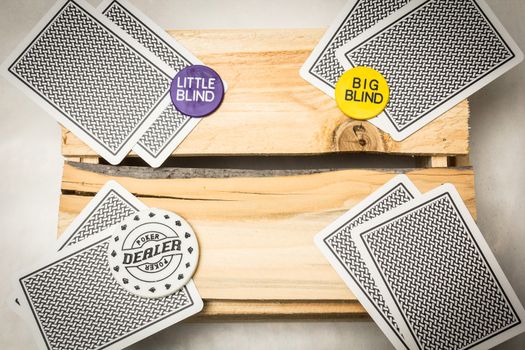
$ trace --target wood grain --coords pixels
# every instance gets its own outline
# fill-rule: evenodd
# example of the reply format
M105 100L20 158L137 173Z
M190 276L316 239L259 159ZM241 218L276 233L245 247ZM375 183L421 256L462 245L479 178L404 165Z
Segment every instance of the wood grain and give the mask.
M471 212L475 215L474 172L469 168L389 169L374 169L275 171L258 170L191 169L164 168L158 171L137 167L119 167L88 164L66 163L64 167L59 218L59 234L63 231L107 180L115 179L147 205L174 211L187 219L198 235L201 252L201 258L194 278L203 299L215 301L207 307L209 314L232 316L262 317L266 314L316 316L324 309L331 316L356 316L364 314L362 308L355 305L355 298L313 244L313 237L321 229L401 171L406 173L423 193L445 182L454 183Z
M361 304L355 300L331 301L318 300L314 301L286 300L219 300L207 299L202 312L191 318L191 320L204 321L230 320L265 319L316 319L369 318L368 314Z
M299 69L324 32L324 29L280 29L276 30L207 30L169 31L169 33L196 55L206 64L217 70L229 86L223 105L216 113L202 121L175 151L172 155L246 155L317 154L335 152L372 152L423 155L468 155L468 119L469 111L467 101L462 102L402 142L396 142L369 123L354 121L344 116L337 108L333 100L299 77ZM98 156L93 151L71 133L63 128L62 141L62 153L67 157L81 157L87 161L95 161L89 158Z

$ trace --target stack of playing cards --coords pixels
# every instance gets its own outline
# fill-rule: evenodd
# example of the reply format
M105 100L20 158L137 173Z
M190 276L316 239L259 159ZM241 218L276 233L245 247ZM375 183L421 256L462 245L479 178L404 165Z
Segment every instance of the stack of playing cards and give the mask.
M202 63L170 36L125 0L106 0L96 10L82 0L61 0L53 7L15 51L5 62L2 71L10 81L24 91L62 124L111 164L118 164L132 149L152 166L159 167L197 124L201 118L191 118L178 112L172 105L169 92L171 81L177 72L190 65Z
M386 79L390 88L390 100L384 112L369 121L390 135L395 141L403 140L455 105L518 64L524 58L521 51L483 0L350 0L341 12L303 66L300 73L303 78L333 98L336 83L345 70L359 66L368 66L380 72Z
M398 349L487 349L524 331L525 311L497 262L454 186L446 184L422 195L406 176L400 175L390 181L327 227L315 237L315 243L392 343Z
M24 318L32 328L40 346L45 349L119 349L142 339L201 311L203 303L192 280L170 295L158 298L141 297L130 292L119 283L110 268L108 249L115 237L115 226L119 230L124 219L134 220L138 212L148 208L116 182L110 180L82 211L62 235L58 241L57 252L43 263L18 275L15 282L16 290L12 308ZM164 216L158 220L165 220Z

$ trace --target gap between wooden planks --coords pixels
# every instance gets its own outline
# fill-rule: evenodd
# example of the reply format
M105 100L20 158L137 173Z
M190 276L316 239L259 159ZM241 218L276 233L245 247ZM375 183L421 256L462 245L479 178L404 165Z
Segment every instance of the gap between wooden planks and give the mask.
M397 169L302 170L259 170L191 169L164 168L154 171L150 168L67 163L64 167L59 217L59 234L63 231L101 187L110 179L116 180L147 205L174 211L187 219L197 233L201 250L201 258L194 279L206 305L202 315L226 319L230 318L301 317L327 318L360 317L366 313L312 242L314 234L400 172L405 172L423 193L445 182L454 183L471 212L475 215L474 172L469 168Z
M177 155L246 155L263 154L267 155L316 154L344 151L351 152L375 152L395 154L428 155L468 155L468 121L469 111L467 101L462 102L402 142L396 142L368 122L351 121L338 110L333 100L299 77L299 69L324 33L325 29L293 29L263 30L243 29L239 30L174 30L168 32L206 64L217 70L229 87L224 102L218 111L202 121L172 154ZM63 128L62 139L62 154L67 157L82 157L83 161L89 162L89 157L98 157L93 151L71 133Z

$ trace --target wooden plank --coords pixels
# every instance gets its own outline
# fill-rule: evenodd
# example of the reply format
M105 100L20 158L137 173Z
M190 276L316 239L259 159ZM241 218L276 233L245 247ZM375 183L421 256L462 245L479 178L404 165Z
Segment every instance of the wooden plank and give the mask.
M354 121L344 116L337 108L333 100L299 77L299 69L324 32L324 29L243 30L204 30L170 31L168 32L215 70L228 82L229 88L223 104L215 114L204 119L175 151L174 155L194 155L317 154L335 152L373 152L422 155L468 155L468 102L462 102L402 142L396 142L369 123ZM95 156L94 152L71 133L63 129L63 154L67 157Z
M186 218L198 234L201 251L201 258L194 278L203 299L216 302L209 304L209 314L230 316L263 317L274 312L279 315L292 317L294 313L314 316L326 308L327 314L345 316L362 315L363 309L355 307L355 298L313 244L313 236L321 229L398 173L405 172L423 193L445 182L454 183L471 212L475 215L474 174L471 168L390 169L308 170L261 170L187 169L167 168L156 170L138 167L111 166L75 163L66 163L64 167L59 219L60 234L107 180L114 179L140 198L146 205L174 211Z
M364 318L369 317L366 311L359 302L354 300L332 301L324 301L320 300L312 301L283 301L261 300L219 300L207 299L205 303L203 311L190 320L207 321L227 320L266 319L319 319Z

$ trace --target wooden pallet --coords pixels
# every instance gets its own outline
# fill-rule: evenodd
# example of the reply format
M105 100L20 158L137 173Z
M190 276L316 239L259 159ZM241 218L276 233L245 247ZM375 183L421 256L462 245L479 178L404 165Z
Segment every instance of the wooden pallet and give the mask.
M475 215L474 173L468 165L468 103L463 102L404 141L396 142L367 122L354 122L340 114L333 101L298 77L299 68L324 31L313 30L262 30L170 31L174 36L207 64L216 69L229 84L229 90L219 111L212 116L204 119L174 153L173 157L203 155L297 155L342 152L367 152L418 156L417 167L409 169L346 169L268 170L165 168L156 169L140 166L113 166L100 164L98 155L64 129L62 151L67 160L64 166L58 230L60 234L107 180L115 179L149 206L175 211L187 219L199 236L201 259L194 279L205 302L205 309L199 316L208 319L279 317L292 318L339 318L367 316L365 311L313 244L313 236L325 226L397 174L406 173L423 193L447 181L455 184L470 210Z

